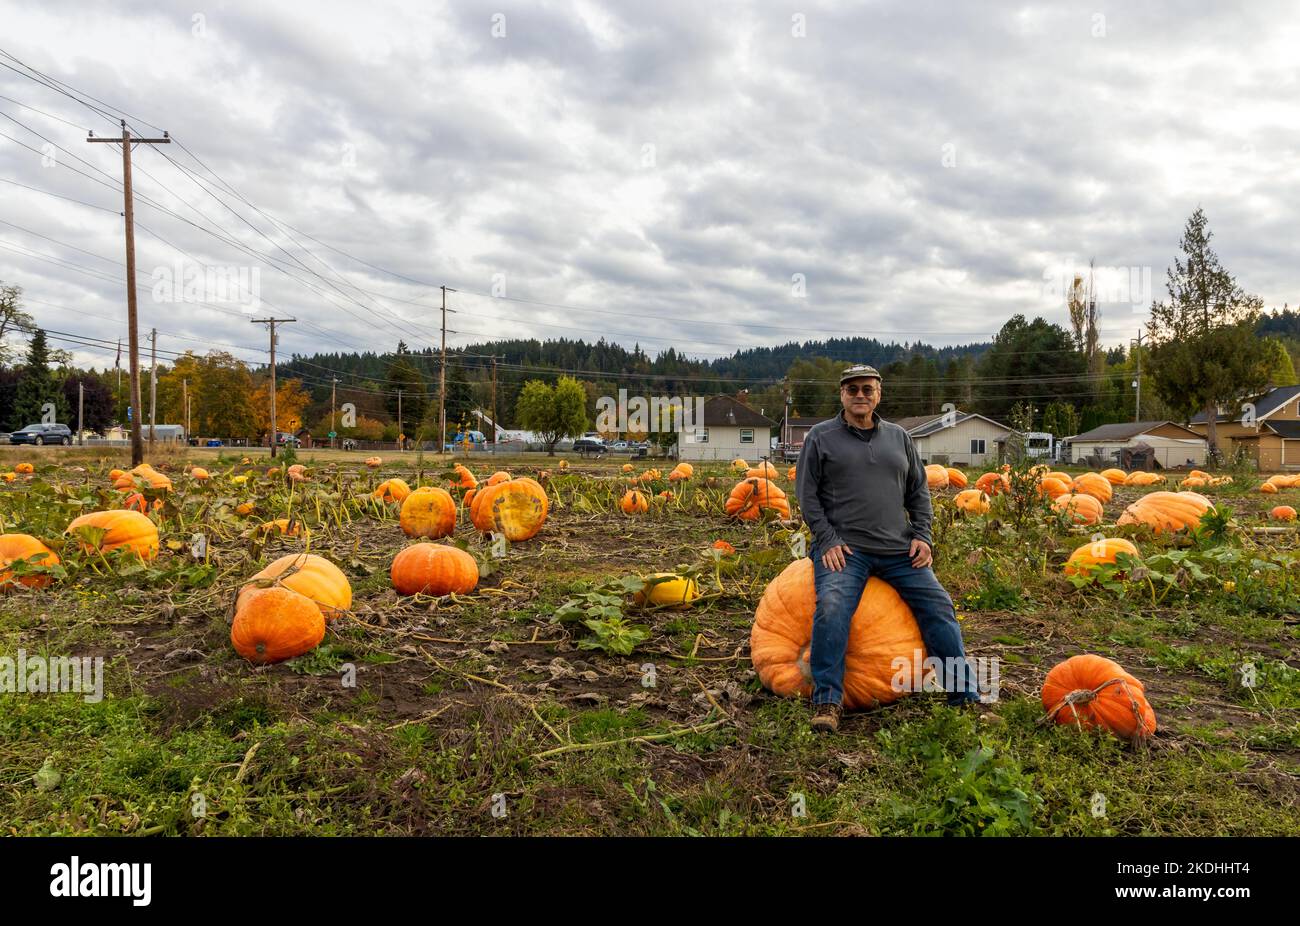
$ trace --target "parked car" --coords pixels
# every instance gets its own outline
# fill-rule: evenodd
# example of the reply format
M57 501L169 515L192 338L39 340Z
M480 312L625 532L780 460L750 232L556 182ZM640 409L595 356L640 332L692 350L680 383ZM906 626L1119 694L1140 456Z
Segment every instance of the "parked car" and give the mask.
M626 452L633 448L627 441L619 440L614 443L611 449L615 452Z
M596 438L588 438L584 437L574 441L572 449L575 452L583 456L606 453L609 449L602 439Z
M802 449L802 443L798 444L791 444L783 445L780 450L781 459L786 462L797 463Z
M280 432L278 436L278 442L280 446L288 446L299 447L301 443L300 439L291 433L285 432Z
M72 441L72 433L69 427L63 424L32 424L18 431L12 432L9 436L10 444L17 444L29 443L37 445L52 444L70 445Z

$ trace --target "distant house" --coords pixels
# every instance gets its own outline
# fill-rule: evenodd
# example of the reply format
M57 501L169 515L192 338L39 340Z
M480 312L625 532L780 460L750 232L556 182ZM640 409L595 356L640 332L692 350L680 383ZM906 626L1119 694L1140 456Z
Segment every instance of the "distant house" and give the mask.
M995 463L1003 457L1008 440L1013 431L1010 427L980 414L956 411L937 414L889 419L906 429L924 463L942 462L946 465L979 467Z
M1063 457L1061 461L1078 463L1093 458L1108 466L1115 466L1122 451L1146 445L1152 449L1154 462L1161 468L1204 465L1207 453L1205 438L1190 428L1168 421L1145 421L1107 424L1064 440L1068 445L1068 457Z
M704 401L703 422L695 422L692 429L680 435L677 444L677 458L687 461L729 460L741 457L752 463L759 457L770 454L773 431L779 428L779 423L768 418L731 396L719 395Z
M1216 420L1216 437L1222 451L1230 458L1240 451L1255 461L1260 471L1300 468L1300 385L1276 388L1242 403L1238 409L1231 411L1219 408ZM1202 412L1192 418L1189 426L1200 436L1208 437L1207 416Z
M818 416L808 417L800 416L787 419L785 429L787 435L785 442L793 446L797 446L802 444L809 430L816 424L832 416Z

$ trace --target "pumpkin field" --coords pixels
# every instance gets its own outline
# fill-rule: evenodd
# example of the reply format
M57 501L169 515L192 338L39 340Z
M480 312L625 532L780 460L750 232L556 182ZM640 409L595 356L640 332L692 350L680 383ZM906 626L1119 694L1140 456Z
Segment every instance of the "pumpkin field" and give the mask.
M754 461L683 464L529 456L301 453L295 462L217 450L164 454L138 470L108 451L0 448L0 656L102 658L102 698L8 687L0 695L0 819L7 834L192 835L1284 835L1300 833L1300 560L1295 514L1300 478L1249 473L1090 473L1019 464L986 473L931 467L936 571L956 605L969 657L997 664L997 698L978 709L948 709L941 692L891 690L888 663L916 627L891 588L869 585L851 639L846 693L856 702L837 736L810 731L805 649L813 609L811 573L790 467Z

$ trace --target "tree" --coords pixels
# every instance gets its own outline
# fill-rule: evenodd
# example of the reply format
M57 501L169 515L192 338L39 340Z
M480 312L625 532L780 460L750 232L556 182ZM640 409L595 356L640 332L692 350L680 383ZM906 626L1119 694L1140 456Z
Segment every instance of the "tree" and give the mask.
M33 332L26 360L15 396L14 408L11 417L12 430L41 421L44 407L48 403L53 403L55 410L55 420L61 423L68 423L68 407L59 383L49 368L50 354L44 330L36 327Z
M93 373L85 373L78 371L70 374L64 379L62 390L65 402L69 408L69 422L75 431L78 403L78 387L82 386L83 392L81 397L82 413L82 422L85 429L102 434L113 422L114 399L111 392L101 377Z
M395 358L390 364L388 370L385 407L398 425L399 432L413 438L415 430L424 419L429 402L425 381L410 360L410 355L405 343L399 341ZM398 420L399 402L399 391L401 395L400 404L401 420ZM448 421L452 420L452 412L448 408Z
M19 286L0 284L0 368L6 367L17 355L17 351L6 343L6 337L15 331L29 330L33 323L33 318L21 308L20 302L22 290Z
M192 415L192 428L195 433L221 437L245 438L254 437L256 427L252 402L253 385L251 374L245 364L228 353L213 351L204 357L196 396L191 399Z
M282 432L293 433L302 427L304 411L310 403L310 397L299 379L278 379L276 385L276 429ZM270 381L269 374L253 392L251 400L253 408L255 426L258 434L269 434L271 428Z
M1016 402L1021 401L1040 406L1050 401L1068 401L1079 393L1079 380L1085 369L1083 357L1076 352L1070 333L1040 318L1028 323L1023 315L1017 314L1004 324L990 349L979 362L976 386L976 410L995 419L1005 421Z
M1281 340L1274 338L1266 338L1265 342L1269 355L1267 360L1269 381L1268 385L1274 387L1293 385L1299 382L1291 356L1285 345Z
M517 402L517 416L524 428L536 432L546 446L549 455L554 455L554 446L563 437L576 437L585 431L589 421L586 411L586 395L581 383L570 377L560 377L554 387L540 380L532 380L525 384Z
M1255 333L1262 311L1262 300L1245 292L1221 263L1209 243L1212 237L1204 211L1198 207L1187 222L1180 245L1184 258L1175 257L1174 266L1167 271L1168 301L1153 303L1148 329L1152 340L1149 361L1150 376L1158 396L1185 417L1204 409L1207 419L1207 440L1211 456L1218 454L1216 420L1219 405L1229 405L1264 389L1268 383L1271 349Z
M1045 407L1042 418L1042 430L1050 433L1057 438L1072 436L1079 433L1079 414L1073 405L1065 402L1051 402Z

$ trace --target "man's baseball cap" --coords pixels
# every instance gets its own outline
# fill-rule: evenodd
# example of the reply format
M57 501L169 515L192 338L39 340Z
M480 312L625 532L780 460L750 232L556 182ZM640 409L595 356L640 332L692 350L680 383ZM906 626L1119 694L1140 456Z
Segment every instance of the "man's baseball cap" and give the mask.
M840 384L841 386L846 382L854 379L867 377L874 378L883 382L881 375L875 368L869 365L855 365L843 371L840 378Z

